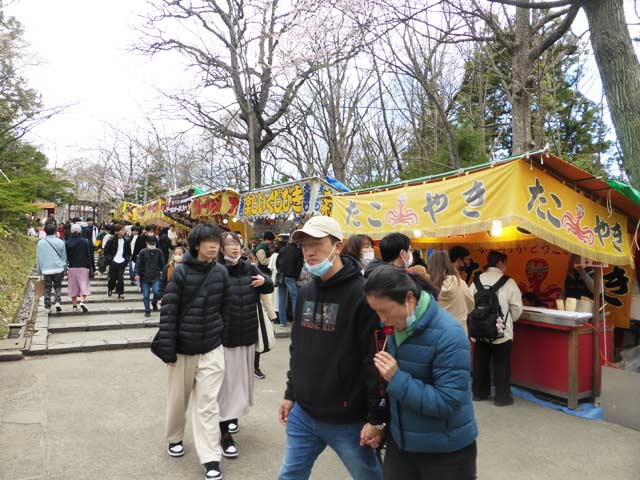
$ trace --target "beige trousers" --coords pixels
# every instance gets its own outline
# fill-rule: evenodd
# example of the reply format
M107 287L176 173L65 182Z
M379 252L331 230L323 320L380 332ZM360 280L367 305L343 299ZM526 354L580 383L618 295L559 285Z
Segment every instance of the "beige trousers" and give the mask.
M191 397L192 425L195 447L202 464L221 460L222 454L220 442L218 394L223 381L225 366L223 346L221 346L205 354L193 355L186 355L178 354L175 367L168 366L168 393L166 427L166 439L168 443L175 443L183 440L186 420L186 411Z
M269 318L269 320L273 321L273 320L278 318L278 317L275 312L272 302L272 295L270 294L261 294L260 297L262 303Z

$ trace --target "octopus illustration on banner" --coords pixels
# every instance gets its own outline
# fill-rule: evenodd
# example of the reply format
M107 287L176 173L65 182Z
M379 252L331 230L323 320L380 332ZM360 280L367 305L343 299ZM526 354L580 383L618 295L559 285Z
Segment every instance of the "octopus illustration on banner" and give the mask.
M397 208L386 211L385 218L386 223L392 226L406 225L407 226L417 225L419 222L418 214L411 208L406 208L407 200L406 194L402 194L398 197L397 204Z
M565 212L561 219L563 227L565 227L567 231L575 236L583 243L589 246L593 246L595 242L595 235L593 230L588 227L582 227L580 224L585 215L584 205L577 203L575 218L571 212Z
M562 296L563 290L561 286L557 284L552 284L543 288L543 284L549 275L550 267L548 261L543 258L538 257L527 260L525 267L525 273L528 285L524 282L518 282L518 286L523 294L533 294L535 298L549 308L554 307L556 299Z

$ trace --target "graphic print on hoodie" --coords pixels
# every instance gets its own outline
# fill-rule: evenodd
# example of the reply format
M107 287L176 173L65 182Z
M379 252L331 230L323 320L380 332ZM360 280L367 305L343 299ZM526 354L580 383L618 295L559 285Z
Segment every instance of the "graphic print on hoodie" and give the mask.
M330 332L335 332L339 309L339 305L335 303L323 303L319 304L311 300L306 300L303 306L301 327Z

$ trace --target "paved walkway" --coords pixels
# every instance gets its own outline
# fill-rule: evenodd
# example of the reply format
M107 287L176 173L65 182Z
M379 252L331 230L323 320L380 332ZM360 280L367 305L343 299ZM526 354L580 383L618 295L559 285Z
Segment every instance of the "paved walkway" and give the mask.
M164 451L163 430L167 368L146 350L137 349L36 357L0 365L0 480L159 479L192 480L203 479L203 470L198 463L189 427L185 440L187 455L181 459L170 459ZM476 413L480 428L478 465L480 480L638 480L640 476L640 432L607 423L579 419L517 399L513 407L500 409L487 402L476 404ZM222 461L226 480L276 479L285 442L283 428L277 423L276 412L282 395L288 359L287 340L280 340L275 351L264 356L262 365L268 379L257 382L255 405L248 416L240 421L241 432L236 436L241 454L237 460ZM325 450L312 474L313 479L347 480L348 475L333 452Z

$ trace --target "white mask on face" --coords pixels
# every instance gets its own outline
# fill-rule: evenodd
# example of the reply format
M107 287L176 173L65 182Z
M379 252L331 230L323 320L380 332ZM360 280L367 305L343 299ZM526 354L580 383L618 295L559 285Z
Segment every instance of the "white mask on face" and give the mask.
M226 262L232 265L234 265L238 263L241 257L240 256L236 257L232 257L225 255L224 258Z
M371 250L363 252L362 257L362 262L364 265L368 265L369 263L375 259L375 255L374 251Z
M147 249L152 250L156 249L156 245L147 245Z
M409 252L409 254L408 258L405 262L405 268L410 268L413 262L413 256L412 252Z
M173 258L175 263L181 263L182 261L183 256L181 255L174 255L174 257Z

